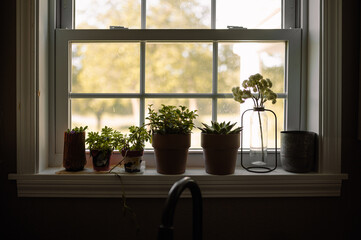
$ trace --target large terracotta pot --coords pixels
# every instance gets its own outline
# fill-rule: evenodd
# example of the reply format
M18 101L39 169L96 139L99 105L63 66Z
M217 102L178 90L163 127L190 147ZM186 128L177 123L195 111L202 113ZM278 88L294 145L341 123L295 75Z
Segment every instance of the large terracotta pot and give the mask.
M144 152L143 150L137 151L131 151L129 150L127 151L123 149L121 152L121 153L124 158L124 170L129 173L140 172L143 153Z
M83 170L86 163L85 144L85 132L77 133L71 133L65 132L64 135L64 140L63 161L63 167L68 171L78 171Z
M112 151L110 150L108 151L92 150L91 149L90 153L93 160L93 169L96 171L109 171L110 167L110 160L112 153Z
M236 163L238 150L240 146L240 134L230 134L226 135L222 134L211 134L201 133L201 145L203 149L203 155L205 160L205 164L206 172L210 174L220 175L233 174L235 170Z
M186 165L188 153L188 150L191 144L191 134L167 134L163 135L157 134L153 134L152 139L152 144L155 153L156 161L157 172L163 174L181 174L185 172Z

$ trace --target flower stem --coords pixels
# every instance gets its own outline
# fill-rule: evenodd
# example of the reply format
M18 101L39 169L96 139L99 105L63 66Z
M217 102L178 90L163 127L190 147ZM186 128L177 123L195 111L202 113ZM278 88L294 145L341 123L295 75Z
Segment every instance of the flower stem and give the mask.
M260 115L260 111L258 111L259 124L260 128L261 142L261 150L262 156L261 154L262 158L262 162L265 162L264 157L264 152L263 137L263 132L261 119Z

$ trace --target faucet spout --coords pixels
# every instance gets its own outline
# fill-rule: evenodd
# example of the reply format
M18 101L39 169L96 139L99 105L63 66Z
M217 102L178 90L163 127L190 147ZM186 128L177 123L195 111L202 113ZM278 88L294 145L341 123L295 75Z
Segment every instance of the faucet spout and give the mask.
M174 183L169 192L163 212L161 225L160 225L158 233L158 240L168 240L173 239L173 219L176 205L179 198L182 193L186 188L190 189L192 197L193 209L193 240L202 240L202 198L200 189L198 185L194 180L189 177L185 177Z

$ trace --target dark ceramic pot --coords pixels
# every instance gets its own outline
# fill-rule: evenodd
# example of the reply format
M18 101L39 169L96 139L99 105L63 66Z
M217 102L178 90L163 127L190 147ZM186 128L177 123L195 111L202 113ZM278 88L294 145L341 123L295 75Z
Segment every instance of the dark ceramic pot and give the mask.
M156 161L157 172L163 174L181 174L185 172L188 153L188 150L191 144L191 134L167 134L163 135L157 134L153 134L152 139L152 144L155 153Z
M315 161L316 145L316 139L317 135L313 132L303 131L281 131L281 151L280 156L282 167L285 171L293 172L298 173L302 173L309 172L313 170Z
M123 149L121 152L121 153L124 158L124 168L126 172L132 173L136 172L140 172L141 168L142 157L143 155L143 150L139 151L127 151Z
M96 171L109 171L110 167L110 159L112 154L112 150L104 151L95 150L91 150L90 153L93 160L93 169Z
M236 163L238 150L240 146L240 134L231 134L227 135L221 134L211 134L201 133L201 145L203 149L203 155L205 162L205 168L207 173L211 174L220 175L233 174L235 170Z
M64 141L63 162L63 167L68 171L78 171L83 170L86 163L85 144L85 132L77 133L71 133L65 132L64 135Z

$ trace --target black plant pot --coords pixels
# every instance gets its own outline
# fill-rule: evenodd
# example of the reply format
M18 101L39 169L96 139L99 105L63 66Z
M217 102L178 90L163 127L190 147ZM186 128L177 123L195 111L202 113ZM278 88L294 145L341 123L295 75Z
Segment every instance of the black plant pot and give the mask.
M105 151L95 150L91 150L90 153L92 157L93 161L93 169L97 171L109 171L110 167L110 160L112 153L112 151L111 150Z
M313 170L315 165L316 145L316 133L312 132L304 131L281 131L281 152L280 156L281 160L282 168L286 171L298 173L304 173L309 172Z

